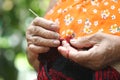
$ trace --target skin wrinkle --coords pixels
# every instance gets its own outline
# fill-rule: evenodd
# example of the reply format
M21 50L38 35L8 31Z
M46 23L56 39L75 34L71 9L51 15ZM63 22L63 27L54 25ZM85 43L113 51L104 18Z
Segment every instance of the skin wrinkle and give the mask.
M27 48L27 58L28 58L28 60L31 65L32 66L34 67L37 72L39 68L39 65L38 64L41 63L39 61L36 60L37 57L39 57L37 55L36 56L32 54L32 52L30 52L29 48ZM28 53L32 55L28 55ZM32 56L33 55L33 56Z
M85 63L84 67L85 65L87 67L88 66L93 69L98 69L103 68L107 65L109 64L109 60L111 63L113 60L111 58L112 57L115 57L111 55L114 55L112 53L114 52L111 53L112 50L114 50L114 48L112 46L115 46L117 44L114 45L114 44L111 46L111 44L108 44L114 41L111 37L112 36L106 35L109 37L103 37L105 36L101 37L103 36L99 37L98 42L97 40L95 45L94 43L94 47L93 47L87 51L92 52L88 54L91 54L87 56L89 57L87 57L81 61L81 58L80 60L78 55L74 56L76 55L73 56L76 58L71 58L72 60L80 64L83 63ZM79 43L80 44L84 42L81 41L80 43L77 39L76 41L78 41L74 43L74 45ZM95 39L92 40L92 37L91 39L88 43L91 41L94 41ZM90 59L88 61L86 60L86 63L85 60L85 59ZM81 54L79 52L76 54ZM71 53L69 54L73 54L75 53ZM110 53L112 54L110 55L108 55ZM84 46L86 46L85 43ZM109 57L107 56L110 56L110 59ZM98 33L97 35L99 35ZM100 43L99 41L100 39ZM82 54L84 54L83 52ZM82 62L83 60L84 62ZM102 38L104 39L101 39ZM95 55L96 54L98 55Z
M34 37L33 36L32 43L36 44L35 45L48 46L52 46L56 47L58 45L54 44L54 40L49 40L50 43L48 45L46 42L47 40L41 37L36 37L38 36ZM58 42L59 42L59 41L58 40ZM46 44L45 45L45 43L46 43Z
M36 54L40 53L38 52L42 52L47 53L45 52L49 51L50 48L48 47L43 47L45 46L42 47L36 46L32 44L28 47L32 50L30 51L34 52Z
M120 38L117 37L116 39L113 40L112 38L114 38L115 35L113 36L113 35L105 34L101 32L101 33L99 32L99 33L96 33L93 35L92 36L90 35L81 41L80 42L82 45L78 45L76 46L76 44L78 44L77 42L76 44L71 44L73 46L77 47L75 49L79 49L78 52L81 50L81 49L78 48L81 48L81 46L83 47L89 46L89 44L92 44L93 46L96 46L96 49L95 49L96 52L92 52L90 54L92 57L89 58L89 64L85 64L85 66L87 66L91 68L92 67L92 68L95 68L100 66L101 67L101 65L104 65L105 64L106 65L110 64L110 63L114 63L115 60L116 60L116 57L117 59L120 58L120 55L117 53L118 52L120 53L119 48L120 47L120 43L119 42L120 41ZM76 58L75 55L74 56L72 55L72 53L70 53L70 56L69 59L71 59L71 56L73 56L72 58L72 60L74 60L74 61L79 63L79 62L82 63L83 60L81 58L80 60L76 60L79 59L80 54L78 57L77 54L75 53L76 54ZM47 20L46 23L47 25L44 24L44 26L41 26L42 28L45 28L45 29L49 30L50 26L53 26L51 24L48 24L49 22L47 23ZM107 50L106 53L104 53L105 52L105 47L109 47L109 48L106 48ZM99 62L100 60L98 61L98 59L102 59L103 61ZM83 44L83 42L85 42L87 45ZM97 47L101 46L101 49L100 48L97 48ZM92 51L93 50L93 47L90 49ZM118 48L115 48L113 49L113 47L118 47ZM95 55L95 57L94 56L95 53L97 53L97 55ZM100 55L100 57L98 57L98 58L96 56ZM104 57L105 58L105 60L101 58ZM111 53L111 55L108 55L109 53ZM99 54L104 54L104 56ZM45 46L48 46L48 44L45 45ZM37 26L39 23L36 24ZM35 24L32 25L35 26ZM49 36L46 37L49 38ZM50 42L47 42L47 43L50 43ZM101 51L101 49L104 49ZM114 51L111 51L111 50L114 50ZM96 66L93 65L96 64ZM31 40L28 42L29 43ZM32 33L30 35L32 35ZM43 52L41 51L41 53ZM75 57L74 59L73 57ZM95 58L97 58L96 60ZM86 61L86 63L88 62ZM100 63L100 65L98 65ZM82 64L84 66L84 64ZM46 27L49 27L49 28ZM32 36L33 39L33 36ZM115 54L115 55L112 55ZM87 40L87 39L89 39ZM84 41L82 42L82 41ZM116 43L118 43L116 44ZM54 46L52 45L52 46ZM70 51L70 52L72 52ZM107 52L107 51L109 51ZM120 59L119 60L120 61ZM83 63L85 63L83 62ZM40 22L41 23L41 22ZM42 24L43 25L43 24ZM56 27L56 26L55 26ZM56 29L56 28L55 29ZM51 29L50 29L51 30ZM56 31L56 30L55 30ZM33 34L34 34L34 33ZM118 39L119 39L119 40ZM46 40L47 41L47 40ZM117 40L118 40L118 41ZM39 41L38 41L39 42ZM117 42L116 41L117 41ZM52 42L53 43L53 42ZM115 43L116 42L116 43ZM34 44L34 43L33 43ZM37 43L36 43L37 44ZM42 44L43 45L43 44ZM40 45L41 46L41 45ZM90 45L91 46L91 45ZM96 50L97 50L97 51ZM92 57L93 57L93 58ZM93 61L93 62L92 62ZM97 61L98 61L98 62ZM103 63L102 63L103 62Z
M33 20L33 25L40 26L44 27L46 29L55 31L53 30L56 30L54 28L56 27L52 27L51 29L52 24L53 25L55 26L56 24L52 21L47 20L40 17L36 17L34 21Z
M55 47L59 45L59 42L55 44L54 45L54 40L58 40L59 36L60 35L54 35L50 34L50 32L48 32L47 35L45 31L43 31L42 36L43 38L46 37L47 38L46 40L45 38L46 42L47 43L43 44L44 39L43 39L41 40L43 41L39 41L39 40L39 38L37 38L38 40L34 40L38 42L41 42L43 45L42 47L41 45L39 46L37 45L41 43L34 43L33 40L35 35L35 38L37 34L37 37L41 37L41 36L40 36L42 31L38 31L41 33L36 32L38 30L35 30L35 32L32 32L34 29L35 28L37 27L38 28L42 27L43 28L47 30L53 31L54 32L59 30L59 28L57 24L51 21L44 19L40 17L36 17L30 24L28 28L27 29L26 33L26 37L28 45L27 48L28 48L27 50L27 54L29 62L38 72L39 65L40 64L36 62L39 62L37 58L38 55L45 52L49 52L47 51L51 48L49 47L54 47L55 45ZM53 5L57 2L53 0L51 0L52 5L50 5L50 7L55 6ZM51 41L49 41L49 38L51 38ZM47 36L48 33L49 33L49 35L51 36ZM35 45L33 46L31 48L31 45ZM44 32L46 35L43 35ZM38 50L35 49L37 48ZM55 32L54 34L56 34ZM51 37L52 35L52 39ZM46 44L46 48L45 46ZM40 26L41 25L43 26ZM35 51L37 52L34 52Z
M116 45L118 45L119 47L118 47L114 48L116 47L112 47L114 45L112 45L110 45L111 47L110 50L111 54L107 55L109 56L118 57L120 56L119 54L115 55L112 54L120 52L119 51L119 48L120 46L118 43L116 44L117 43L113 44ZM107 62L111 62L113 59L114 63L115 61L118 62L119 60L120 59L116 60L116 58L114 61L114 58L108 57L110 61ZM118 39L115 39L119 36L115 36L115 37L111 39L114 40L110 42L113 43L113 41L118 41L119 43ZM117 52L112 52L115 51ZM116 48L118 48L117 50Z
M58 34L57 34L54 32L47 30L45 30L45 29L40 27L40 28L37 29L36 27L36 32L34 31L32 31L36 33L34 34L40 34L38 35L34 35L36 36L40 36L45 38L49 38L48 37L52 39L52 38L56 38L57 39L58 38ZM44 29L44 32L41 31L43 31ZM46 34L47 34L47 35L46 36Z

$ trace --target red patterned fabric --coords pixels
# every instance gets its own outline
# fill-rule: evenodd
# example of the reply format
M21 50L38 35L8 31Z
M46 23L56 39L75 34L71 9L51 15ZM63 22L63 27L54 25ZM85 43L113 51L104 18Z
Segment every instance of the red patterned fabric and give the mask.
M63 72L59 72L53 69L51 69L49 70L49 74L51 78L52 79L49 79L45 72L45 68L44 70L43 66L41 71L39 71L38 76L38 80L73 80L73 79L66 76L61 73Z
M81 66L80 65L69 60L63 57L60 56L62 55L58 55L59 53L55 50L57 49L51 49L51 51L45 55L43 56L44 55L40 56L43 58L38 57L42 60L40 60L41 62L40 67L38 73L38 79L36 80L120 80L120 73L115 70L114 68L110 67L105 68L100 70L95 71L91 70L87 70L87 68L81 68ZM61 59L62 58L64 59Z
M94 78L89 80L120 80L120 74L114 69L110 67L109 68L97 71L95 73L93 77ZM45 72L45 70L43 66L41 70L39 70L38 75L38 80L76 80L74 79L73 79L64 75L64 74L61 73L63 72L59 72L53 69L51 69L49 70L49 74L51 78L52 79L49 79Z
M120 80L120 74L114 69L110 67L106 68L108 69L100 70L95 72L95 80Z

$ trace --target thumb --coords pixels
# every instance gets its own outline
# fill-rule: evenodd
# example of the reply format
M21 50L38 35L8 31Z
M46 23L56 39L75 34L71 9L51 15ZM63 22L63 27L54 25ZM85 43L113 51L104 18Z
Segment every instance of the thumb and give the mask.
M61 54L62 55L66 58L70 59L76 62L85 60L88 55L90 54L89 51L84 51L78 50L70 46L69 43L68 43L65 41L61 42L63 43L63 46L59 46L58 49L58 50Z
M93 36L86 36L84 37L80 37L76 39L72 39L70 40L70 44L74 47L79 49L80 48L87 48L93 46L96 42L95 40L94 42Z
M71 47L68 47L72 49L69 49L62 46L59 46L58 49L62 56L64 56L64 57L74 61L75 62L80 64L84 62L88 61L90 55L90 51L79 51Z

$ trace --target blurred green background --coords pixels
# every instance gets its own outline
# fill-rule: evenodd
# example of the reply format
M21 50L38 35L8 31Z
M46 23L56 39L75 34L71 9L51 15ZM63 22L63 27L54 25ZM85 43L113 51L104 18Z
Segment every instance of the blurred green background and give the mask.
M37 75L33 68L30 66L27 60L26 53L26 44L25 33L26 29L30 23L35 17L32 13L28 11L29 8L36 12L39 16L44 16L46 10L49 3L49 0L0 0L0 80L33 80L35 79Z

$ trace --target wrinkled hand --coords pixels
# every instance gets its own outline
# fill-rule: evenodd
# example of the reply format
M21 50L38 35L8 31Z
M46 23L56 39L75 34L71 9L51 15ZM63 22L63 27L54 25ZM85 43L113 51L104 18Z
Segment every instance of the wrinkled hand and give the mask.
M59 28L57 24L53 22L40 17L36 17L38 18L35 18L28 28L26 32L26 37L28 45L27 48L27 53L28 59L31 65L32 64L37 70L38 68L39 61L36 59L38 59L38 55L41 53L44 53L49 51L50 47L57 47L61 44L60 43L58 39L59 39L59 34L57 32Z
M70 44L65 41L62 42L62 44L63 46L58 47L58 49L63 56L70 59L83 66L90 68L94 70L102 68L115 63L116 62L120 61L120 37L118 36L108 34L100 33L96 33L96 34L89 36L83 37L76 39L71 40L70 43ZM82 50L85 48L90 48L87 50Z

